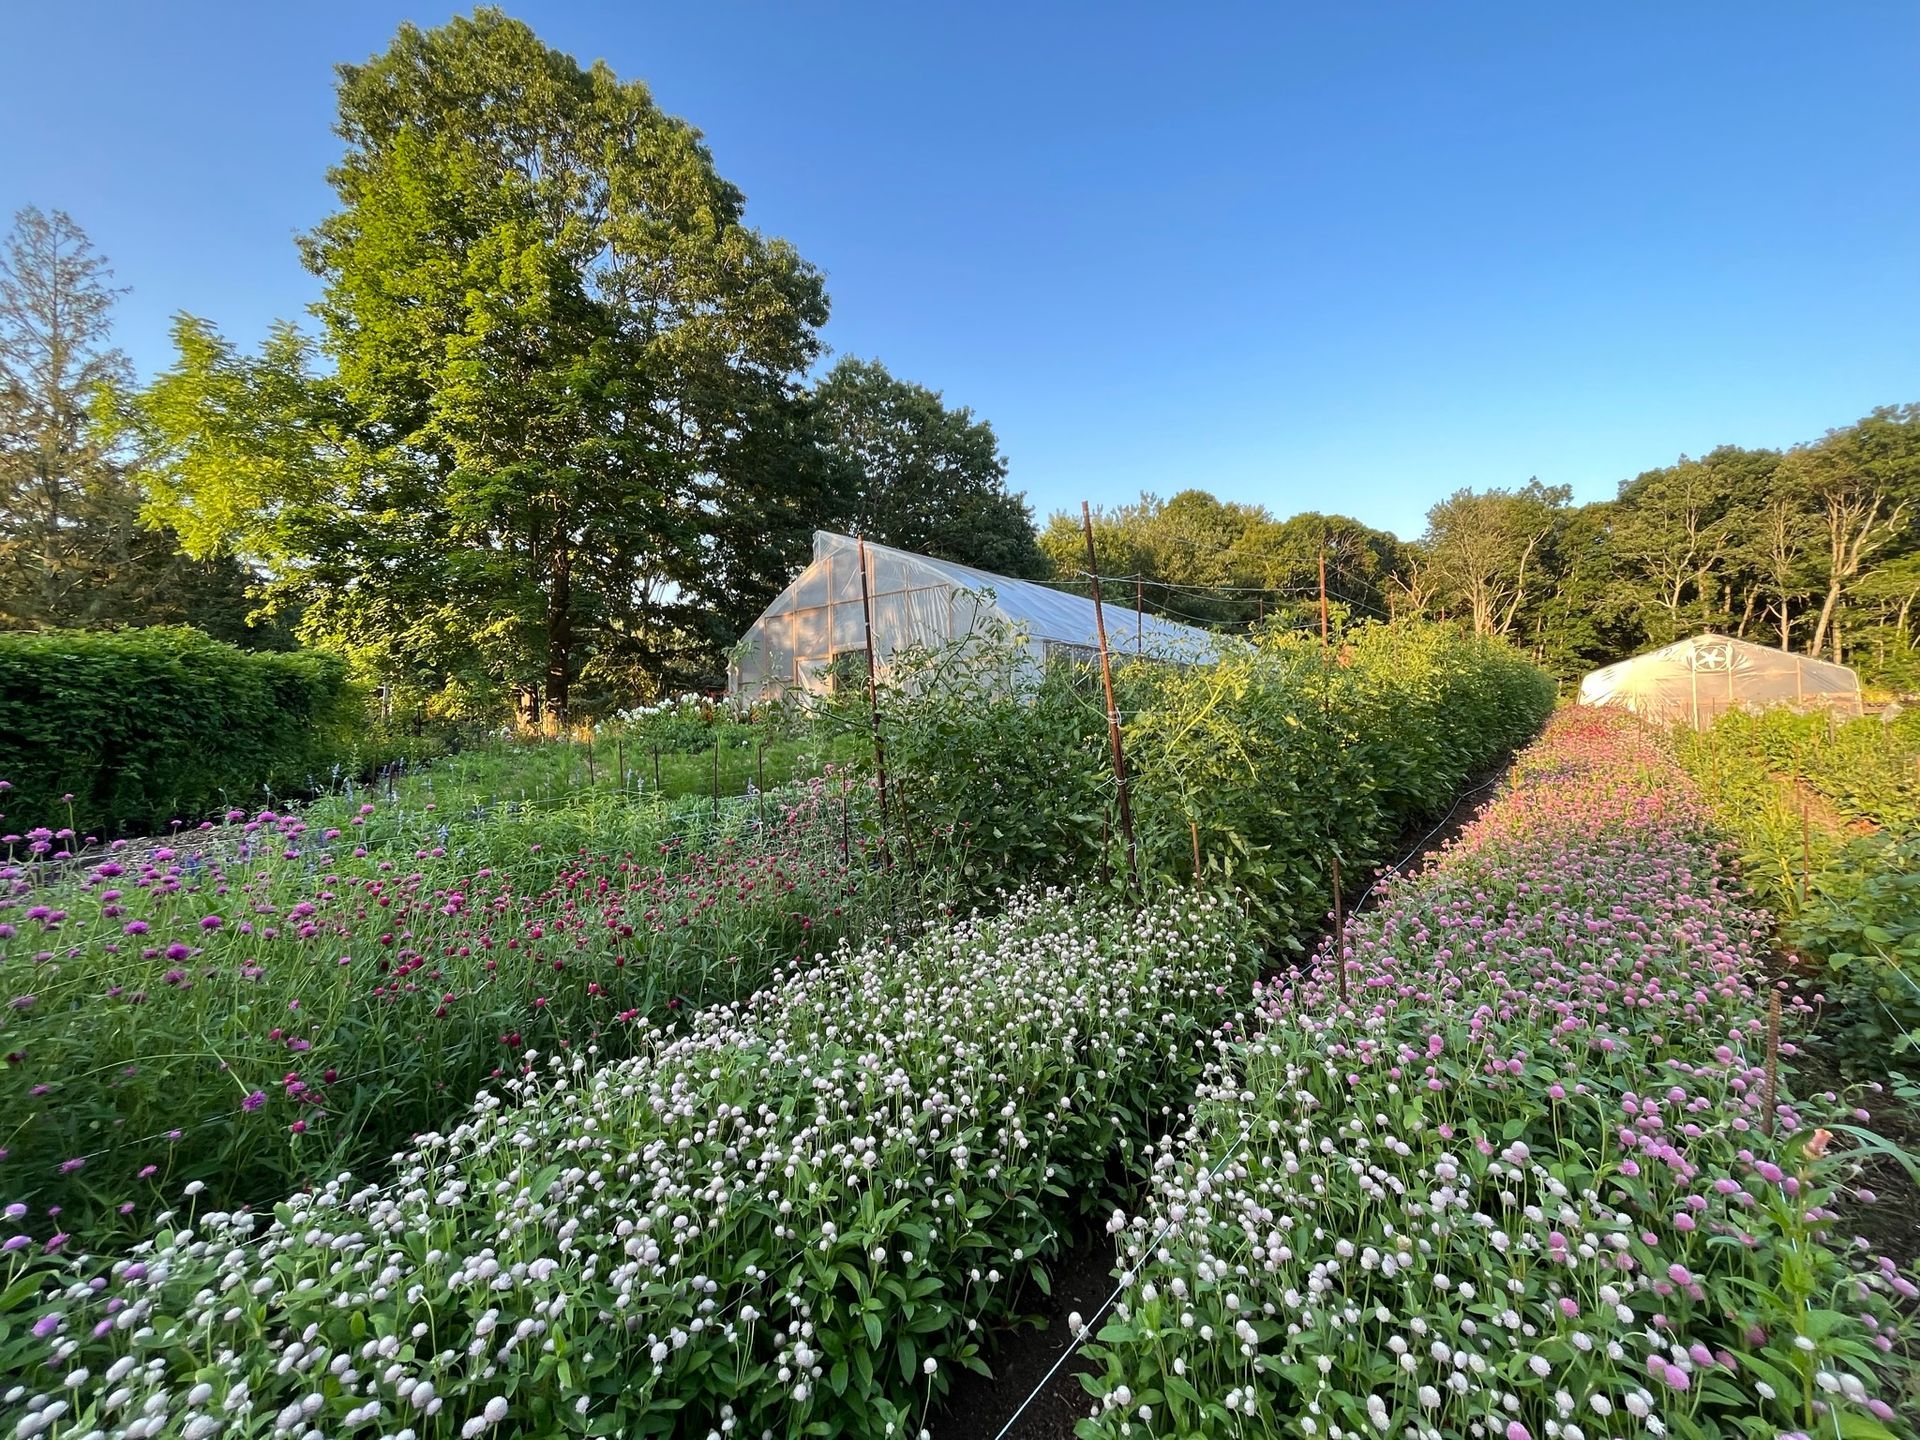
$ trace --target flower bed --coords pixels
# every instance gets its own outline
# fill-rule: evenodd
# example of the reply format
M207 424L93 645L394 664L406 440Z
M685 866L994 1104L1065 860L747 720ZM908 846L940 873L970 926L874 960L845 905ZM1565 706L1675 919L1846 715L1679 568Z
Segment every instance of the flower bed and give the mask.
M1189 1096L1217 1026L1253 977L1253 950L1238 911L1212 898L1178 897L1139 911L1052 896L1017 899L1003 917L936 930L907 948L877 943L813 962L746 1002L714 1007L626 1062L590 1069L588 1052L544 1057L482 1099L459 1126L399 1158L392 1183L366 1186L345 1177L263 1216L186 1212L103 1275L78 1260L0 1345L0 1367L32 1382L7 1396L26 1435L415 1434L913 1434L955 1365L979 1365L980 1328L1015 1313L1046 1285L1046 1263L1074 1211L1110 1201L1109 1168L1145 1151L1166 1109Z
M0 877L0 1000L0 1091L13 1118L0 1140L0 1199L31 1205L37 1242L64 1233L91 1247L119 1229L139 1233L161 1197L198 1178L221 1206L273 1200L301 1183L385 1157L417 1131L442 1124L527 1047L550 1051L593 1044L608 1059L628 1054L635 1025L754 990L782 963L886 919L894 881L866 863L862 836L843 827L839 799L818 785L778 795L695 844L663 837L640 853L553 853L523 838L510 865L479 864L369 803L338 828L317 832L297 817L247 816L183 842L47 876L16 868Z
M1852 1174L1836 1097L1767 1099L1768 994L1754 982L1765 929L1726 879L1704 816L1663 744L1627 717L1564 713L1517 768L1512 789L1429 870L1351 928L1344 951L1345 999L1328 948L1310 972L1265 990L1255 1030L1208 1079L1191 1130L1161 1147L1151 1204L1114 1224L1129 1283L1092 1349L1102 1362L1083 1435L1533 1437L1836 1435L1851 1440L1910 1433L1916 1390L1898 1343L1915 1287L1888 1262L1848 1246L1833 1207Z

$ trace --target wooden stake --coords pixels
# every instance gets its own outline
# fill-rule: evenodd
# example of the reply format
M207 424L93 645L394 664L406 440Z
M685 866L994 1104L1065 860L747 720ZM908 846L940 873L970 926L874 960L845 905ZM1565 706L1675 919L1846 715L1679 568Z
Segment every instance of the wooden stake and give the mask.
M656 792L662 791L660 755L658 744L652 747L653 776Z
M1329 614L1326 577L1326 554L1324 544L1320 550L1318 559L1319 581L1319 606L1321 635L1323 652L1329 647Z
M1776 989L1770 992L1764 1095L1763 1133L1769 1137L1773 1136L1777 1103L1780 1019L1780 994Z
M589 730L588 734L585 753L587 766L589 774L589 786L597 784L597 776L595 764L592 732Z
M616 736L616 752L619 788L624 792L627 776L624 757L624 735Z
M1196 822L1190 816L1189 823L1192 850L1193 882L1196 888L1200 887L1202 877L1201 866L1201 856L1199 840Z
M764 794L764 750L765 746L764 737L757 742L756 753L756 790Z
M1807 903L1811 865L1810 850L1810 824L1808 802L1804 794L1801 799L1801 819L1802 865L1799 892L1800 908L1804 910Z
M891 859L887 839L889 825L887 777L884 742L878 706L876 662L873 634L873 616L866 547L862 536L858 541L865 653L867 664L867 686L870 709L871 728L878 786L880 842L883 867L891 869Z
M1125 844L1129 887L1137 891L1139 887L1136 845L1131 813L1130 796L1119 714L1114 694L1089 504L1083 500L1083 523L1087 552L1090 584L1095 613L1101 672L1106 701L1112 765L1116 781L1118 813Z
M1340 868L1337 856L1330 853L1330 859L1335 927L1333 954L1336 966L1338 995L1343 1006L1348 1002L1348 983L1344 957L1344 929L1345 923Z

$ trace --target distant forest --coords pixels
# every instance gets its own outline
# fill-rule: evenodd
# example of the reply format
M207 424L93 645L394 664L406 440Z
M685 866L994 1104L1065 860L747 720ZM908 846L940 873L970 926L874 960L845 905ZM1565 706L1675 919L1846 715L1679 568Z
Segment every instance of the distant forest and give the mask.
M989 422L871 361L848 357L822 371L825 279L785 241L756 232L695 129L658 109L645 86L547 49L526 25L485 9L431 31L404 26L386 53L338 70L340 160L328 173L337 204L297 247L323 291L306 327L286 321L250 352L199 316L176 317L172 363L141 378L114 344L112 270L73 217L26 207L0 246L0 630L188 624L247 647L333 649L400 702L443 717L591 713L718 680L731 644L807 557L812 529L832 528L1010 574L1078 586L1086 563L1078 515L1053 515L1038 532ZM1412 543L1338 515L1275 516L1192 489L1098 512L1097 547L1117 600L1203 624L1316 623L1322 556L1331 609L1341 619L1419 612L1508 638L1562 676L1707 626L1847 662L1889 688L1920 688L1913 610L1920 588L1920 406L1904 404L1784 451L1724 447L1628 479L1614 500L1575 507L1565 486L1462 490L1436 504Z

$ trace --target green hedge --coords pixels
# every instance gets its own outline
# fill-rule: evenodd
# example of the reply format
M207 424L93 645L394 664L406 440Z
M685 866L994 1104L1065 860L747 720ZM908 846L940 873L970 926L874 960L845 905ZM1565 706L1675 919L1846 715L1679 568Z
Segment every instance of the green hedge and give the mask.
M341 658L316 652L262 653L244 651L182 626L118 632L57 631L0 635L0 777L13 786L4 809L9 833L42 825L101 836L164 830L173 821L197 822L211 812L230 807L258 808L273 798L322 787L353 760L367 713Z

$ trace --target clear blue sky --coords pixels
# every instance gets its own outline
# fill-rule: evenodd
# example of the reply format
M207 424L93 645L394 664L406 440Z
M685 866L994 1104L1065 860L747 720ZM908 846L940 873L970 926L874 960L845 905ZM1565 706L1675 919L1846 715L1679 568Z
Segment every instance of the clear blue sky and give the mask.
M1920 6L1890 3L1112 5L624 3L507 5L551 44L649 82L662 106L700 126L759 228L788 237L829 276L834 351L874 357L991 419L1037 510L1197 485L1287 512L1328 508L1413 535L1429 502L1454 488L1544 480L1599 498L1637 470L1722 443L1784 444L1851 420L1875 404L1920 400ZM69 4L14 6L0 107L0 207L64 207L94 235L128 286L121 341L143 371L165 364L167 316L191 309L248 343L313 298L292 238L328 211L332 65L381 50L401 19L436 24L452 11L400 4Z

